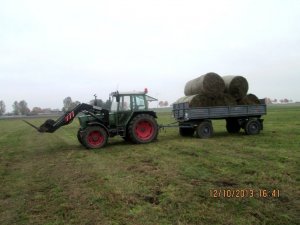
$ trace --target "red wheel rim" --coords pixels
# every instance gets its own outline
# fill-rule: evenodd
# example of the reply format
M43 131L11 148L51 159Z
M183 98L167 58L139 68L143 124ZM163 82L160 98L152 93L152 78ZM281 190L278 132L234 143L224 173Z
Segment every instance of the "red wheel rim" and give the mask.
M144 141L145 141L151 138L153 134L154 130L153 124L151 122L147 121L140 121L136 126L135 128L135 132L138 138Z
M100 131L93 131L89 133L87 139L88 143L92 146L97 146L101 145L104 141L104 137L101 133Z

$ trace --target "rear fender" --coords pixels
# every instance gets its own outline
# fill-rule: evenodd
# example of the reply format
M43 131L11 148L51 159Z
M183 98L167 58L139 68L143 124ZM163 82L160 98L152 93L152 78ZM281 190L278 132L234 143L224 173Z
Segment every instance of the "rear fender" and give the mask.
M147 114L153 116L155 118L157 118L156 112L152 111L138 111L133 113L131 118L130 119L130 120L136 116L136 115L141 114Z
M109 135L109 130L104 124L97 122L91 122L86 125L88 126L99 126L103 128L107 133L108 137Z
M133 112L131 116L128 121L127 120L126 127L127 127L131 120L137 116L137 115L142 114L147 114L154 117L156 120L157 118L157 116L155 112L153 111L136 111L138 112Z

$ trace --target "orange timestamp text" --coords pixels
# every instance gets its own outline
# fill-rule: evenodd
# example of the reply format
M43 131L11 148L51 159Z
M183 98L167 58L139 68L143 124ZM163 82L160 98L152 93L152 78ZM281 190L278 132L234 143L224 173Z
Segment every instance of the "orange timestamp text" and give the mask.
M209 192L209 196L213 198L279 198L280 196L280 190L278 189L273 189L269 190L265 189L210 189Z

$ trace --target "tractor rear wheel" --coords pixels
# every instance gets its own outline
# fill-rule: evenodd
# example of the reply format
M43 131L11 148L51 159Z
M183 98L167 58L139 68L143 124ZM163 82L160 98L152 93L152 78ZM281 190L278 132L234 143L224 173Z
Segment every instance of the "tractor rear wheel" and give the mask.
M128 128L128 132L130 140L134 143L140 144L147 143L151 142L157 138L158 132L158 126L156 121L154 117L150 115L146 114L140 114L133 118L129 124Z
M99 126L92 126L86 128L83 133L82 139L84 146L85 146L89 149L94 149L104 147L107 143L108 139L108 135L105 129Z

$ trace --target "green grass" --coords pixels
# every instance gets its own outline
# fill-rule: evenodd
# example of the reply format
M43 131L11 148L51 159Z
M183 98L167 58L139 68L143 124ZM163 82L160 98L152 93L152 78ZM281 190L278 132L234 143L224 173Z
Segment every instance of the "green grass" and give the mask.
M46 224L50 225L67 224L222 224L273 224L299 224L299 162L300 130L300 107L271 107L264 121L265 128L260 135L247 136L242 133L235 135L227 134L224 121L214 121L215 134L211 139L184 138L179 136L177 129L171 128L160 132L158 141L145 145L131 145L118 138L109 139L109 144L101 150L87 150L78 143L76 136L78 125L77 121L68 126L62 128L53 134L40 134L20 120L0 120L0 224ZM233 190L250 189L258 192L259 189L280 190L280 197L269 197L263 198L258 196L239 198L210 197L210 190L222 190ZM174 121L168 112L160 112L159 123L167 124ZM37 125L41 124L45 119L32 119L31 122Z

